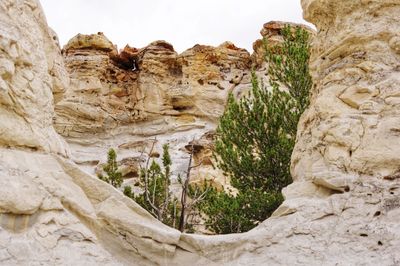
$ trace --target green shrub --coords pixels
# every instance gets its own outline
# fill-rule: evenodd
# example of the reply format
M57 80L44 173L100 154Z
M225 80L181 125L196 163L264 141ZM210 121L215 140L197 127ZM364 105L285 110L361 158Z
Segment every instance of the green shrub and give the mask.
M206 228L210 229L217 234L238 233L248 231L258 224L265 217L269 217L282 201L282 197L281 193L267 193L259 189L242 191L235 196L224 192L220 192L213 188L206 195L206 199L199 203L199 208L202 213L207 214L206 223L205 222Z
M102 180L108 183L117 188L119 188L123 182L122 175L118 170L117 159L116 161L117 156L115 150L113 149L108 150L107 163L103 166L103 170L105 171L107 175L105 176L101 175L97 176Z
M140 186L143 190L143 193L135 195L132 193L131 188L125 187L123 192L126 196L130 197L159 220L170 226L175 227L179 219L180 205L177 198L169 191L171 173L170 168L172 163L169 152L169 148L167 144L163 145L162 167L153 159L148 167L149 160L147 166L141 169L140 174Z
M215 156L219 166L225 174L231 176L231 185L239 191L236 196L222 192L213 191L207 195L200 207L208 218L206 222L209 229L217 233L245 232L270 216L283 200L281 189L291 183L290 168L290 158L295 142L298 121L309 102L308 98L312 83L308 68L309 54L309 33L304 29L287 26L282 30L283 43L271 47L266 43L266 60L269 66L268 73L272 90L267 90L258 80L256 75L252 72L252 89L250 95L244 97L238 101L230 94L225 111L220 120L217 130ZM281 90L280 85L286 87Z
M138 185L142 191L142 193L135 194L130 186L123 187L123 194L135 201L160 221L174 228L184 231L194 231L191 221L196 220L193 218L198 216L198 209L194 208L203 198L208 191L202 191L202 194L198 195L199 188L189 185L190 170L194 167L191 165L193 153L190 154L190 158L187 169L185 182L179 177L179 181L183 188L182 197L191 201L183 203L175 196L171 193L169 188L171 183L171 167L172 163L169 151L169 147L167 144L163 145L162 166L159 165L155 160L151 160L151 155L156 140L154 140L152 148L147 157L148 158L144 167L140 166L139 180ZM109 149L107 163L102 167L107 175L98 175L100 179L112 185L117 188L120 188L123 182L122 175L118 170L117 159L117 155L114 149ZM184 218L181 219L182 213Z

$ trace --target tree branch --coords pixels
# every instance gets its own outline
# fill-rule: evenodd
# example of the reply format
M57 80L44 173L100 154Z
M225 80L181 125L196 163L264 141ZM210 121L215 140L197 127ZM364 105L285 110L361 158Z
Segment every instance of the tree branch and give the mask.
M148 203L155 212L157 212L157 214L156 216L158 217L159 210L151 201L149 197L148 178L149 164L150 160L150 156L154 148L156 141L157 141L155 137L154 139L151 148L148 154L147 155L147 159L145 168L144 172L145 184L145 198Z

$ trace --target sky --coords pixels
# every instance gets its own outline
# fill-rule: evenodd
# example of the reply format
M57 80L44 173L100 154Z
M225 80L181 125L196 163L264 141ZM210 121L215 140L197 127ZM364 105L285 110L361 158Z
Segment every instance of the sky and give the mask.
M264 23L273 20L287 21L301 23L306 23L302 18L302 11L299 0L191 0L40 0L49 25L58 35L61 46L65 45L72 37L79 33L88 34L102 32L120 49L127 44L137 48L143 47L156 40L164 40L172 44L177 52L181 52L192 47L196 44L203 44L216 46L226 41L231 41L237 46L252 52L252 43L261 37L259 33Z

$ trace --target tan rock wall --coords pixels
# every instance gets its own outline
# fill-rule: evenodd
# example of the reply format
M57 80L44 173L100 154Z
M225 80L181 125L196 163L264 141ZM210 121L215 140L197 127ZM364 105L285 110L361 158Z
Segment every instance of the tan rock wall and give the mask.
M174 50L171 44L164 41L156 41L141 49L133 48L128 46L118 52L115 46L101 33L89 35L76 35L63 49L64 60L72 83L61 100L56 105L55 129L71 144L72 158L90 173L99 168L106 158L107 150L111 147L116 148L122 164L140 156L143 150L148 153L148 145L137 146L136 143L147 143L152 139L157 138L156 151L161 154L162 144L169 143L173 162L173 174L176 176L186 170L189 156L183 147L194 138L199 138L206 132L216 127L217 119L223 112L227 97L230 92L239 93L250 85L249 75L251 63L250 56L246 50L238 48L228 42L216 47L197 45L179 55ZM220 178L216 171L207 178ZM135 149L129 149L135 143Z
M257 74L268 85L267 69L261 39L254 44L254 52L251 56L247 51L227 42L215 47L203 45L196 45L181 54L175 52L172 45L164 41L156 41L141 49L127 46L120 51L101 33L89 35L78 35L72 38L63 50L65 64L70 76L71 84L61 100L57 102L55 128L71 145L73 159L91 174L95 169L100 169L108 149L112 147L117 149L122 164L139 157L143 149L149 149L147 145L130 149L133 143L146 143L155 138L159 139L155 149L160 154L162 144L169 143L174 164L172 173L176 176L187 169L188 155L184 147L190 140L198 139L210 130L215 130L217 121L223 112L228 95L231 91L237 97L247 93L250 87L250 72L252 67L256 67ZM272 45L282 41L281 30L285 23L273 21L264 25L261 34ZM213 165L200 165L193 175L193 179L218 179L218 187L227 183L222 181L228 179L219 172L212 169ZM291 26L301 26L296 23Z
M314 41L311 62L311 69L314 85L310 107L303 116L299 124L298 139L292 158L292 173L295 180L310 180L336 178L351 178L365 175L381 177L397 172L400 166L398 131L400 117L399 100L400 77L398 44L400 19L398 15L400 9L398 1L383 1L303 1L305 18L318 26L318 36Z
M300 124L296 149L293 155L293 173L296 181L285 189L286 200L273 216L248 233L220 236L203 236L183 234L160 223L135 203L107 184L81 170L71 159L56 154L67 147L52 127L53 107L52 92L59 96L66 78L59 77L59 82L51 82L58 77L48 63L49 58L56 58L58 53L53 40L47 37L48 29L37 1L4 1L0 3L0 32L1 79L0 132L0 262L5 265L190 265L400 265L399 249L400 245L400 180L394 170L397 159L391 149L397 147L395 143L397 114L398 39L393 30L399 28L399 2L393 1L302 0L306 19L318 24L319 32L314 41L312 68L316 84L311 105ZM177 144L188 131L176 132L177 124L171 123L169 129L173 132L170 141ZM88 137L78 145L88 144L89 154L105 144L100 138L93 143ZM161 132L159 125L171 120L166 119L158 124L153 121L147 132ZM139 142L130 140L120 147L135 147ZM351 148L355 145L350 160L342 151ZM57 64L59 73L64 71L61 62ZM208 144L200 142L205 151ZM180 142L182 149L188 141ZM357 149L365 150L364 157ZM96 53L101 60L105 55ZM77 145L70 139L70 146ZM355 89L356 85L366 89Z
M36 1L13 1L5 0L0 4L1 21L0 34L1 38L0 63L0 145L4 147L11 146L18 146L30 149L36 149L49 152L54 152L65 155L68 153L64 140L57 135L52 126L54 117L53 98L53 93L60 94L65 90L69 80L63 65L63 61L56 46L51 33Z

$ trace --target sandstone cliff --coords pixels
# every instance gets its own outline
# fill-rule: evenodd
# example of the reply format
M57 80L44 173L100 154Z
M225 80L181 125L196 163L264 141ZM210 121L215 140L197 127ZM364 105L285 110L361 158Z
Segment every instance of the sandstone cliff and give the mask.
M137 176L138 165L143 159L143 151L149 151L151 139L157 138L155 150L159 155L163 143L169 143L174 164L172 173L176 176L186 170L188 161L188 152L185 146L192 140L203 143L207 136L211 136L216 127L217 118L223 113L228 94L232 92L239 97L250 88L250 72L252 67L256 67L261 77L265 79L266 66L263 59L264 55L261 48L262 40L257 40L254 45L255 51L251 57L247 51L227 42L217 47L197 45L181 54L175 52L172 45L164 41L156 41L141 49L127 46L119 52L103 33L89 35L79 34L71 39L62 51L66 68L69 74L71 81L62 98L55 106L56 115L55 126L57 132L63 136L70 145L73 160L89 173L100 172L108 149L112 147L117 149L122 171L127 179ZM213 180L217 187L227 186L228 181L219 170L214 169L210 146L205 143L207 152L195 157L195 163L204 162L192 172L192 179L198 181L204 179ZM272 43L281 41L280 30L284 24L280 22L265 23L261 33ZM132 183L128 179L126 184Z
M231 92L238 92L249 86L249 75L251 64L250 56L247 51L237 48L232 43L224 43L218 47L197 45L178 56L170 44L164 41L156 41L141 49L132 48L128 46L119 52L102 33L91 35L76 35L63 49L65 64L71 78L71 84L60 101L56 105L55 129L70 143L74 160L89 172L93 171L95 165L101 163L110 147L117 148L121 160L126 162L139 157L144 149L148 151L150 139L157 138L156 151L161 152L162 143L170 143L175 173L181 172L187 167L188 155L184 147L191 140L198 139L205 133L215 129L217 118L222 114L227 96ZM220 177L222 174L216 174L208 178Z
M200 236L183 234L160 223L132 201L113 188L81 169L97 165L93 154L102 152L111 146L132 147L139 144L129 142L129 136L150 136L172 131L171 140L183 146L190 141L188 128L200 134L216 119L227 91L244 89L247 81L240 76L248 71L250 55L226 42L218 48L197 46L180 55L176 54L168 43L156 42L143 49L126 48L124 53L117 54L113 45L103 35L77 36L64 50L64 61L57 47L55 35L49 30L37 0L5 0L0 3L0 176L0 262L5 265L188 265L395 265L400 263L400 232L399 228L400 210L397 145L399 116L397 101L399 84L400 41L398 36L400 4L397 0L346 1L342 0L302 0L305 18L317 26L318 33L313 42L311 67L315 84L310 107L301 119L296 147L292 157L292 172L295 182L285 189L285 201L272 217L248 233L219 236ZM186 131L181 135L174 135L175 129Z

